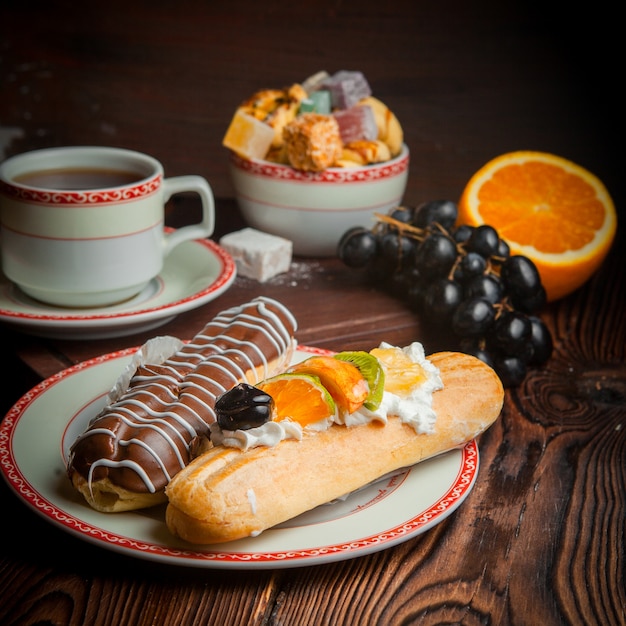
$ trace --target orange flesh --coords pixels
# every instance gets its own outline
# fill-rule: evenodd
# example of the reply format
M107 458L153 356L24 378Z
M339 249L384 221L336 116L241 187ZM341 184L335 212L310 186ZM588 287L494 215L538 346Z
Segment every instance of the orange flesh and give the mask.
M329 392L339 407L351 414L361 407L369 395L369 385L357 367L346 361L342 361L329 356L315 356L293 366L288 371L308 374L316 376L320 379L321 383Z
M605 208L597 197L594 188L583 179L556 166L538 161L530 161L522 164L516 164L497 170L491 179L483 183L478 196L480 203L479 211L485 223L494 226L502 237L522 245L530 245L543 252L556 253L579 249L593 240L596 231L600 229L605 219Z
M375 348L369 352L380 361L385 370L385 390L401 397L406 395L417 385L421 384L426 378L423 368L419 363L415 363L400 350L392 348Z
M261 383L257 386L274 398L277 414L274 421L278 421L288 418L298 422L304 427L312 423L325 419L330 416L328 406L316 388L302 379L292 378L265 383Z

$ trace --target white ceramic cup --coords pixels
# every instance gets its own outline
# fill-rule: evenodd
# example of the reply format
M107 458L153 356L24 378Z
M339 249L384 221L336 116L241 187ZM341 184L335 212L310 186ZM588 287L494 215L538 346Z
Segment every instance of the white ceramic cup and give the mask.
M28 295L45 303L63 307L104 307L136 296L162 269L164 260L173 248L184 241L209 237L214 231L215 212L213 195L207 180L194 175L165 178L162 164L152 157L139 152L109 147L86 146L53 148L28 152L9 158L0 165L0 245L2 269L6 277ZM164 229L164 206L172 195L184 192L198 193L202 206L202 221L167 233Z

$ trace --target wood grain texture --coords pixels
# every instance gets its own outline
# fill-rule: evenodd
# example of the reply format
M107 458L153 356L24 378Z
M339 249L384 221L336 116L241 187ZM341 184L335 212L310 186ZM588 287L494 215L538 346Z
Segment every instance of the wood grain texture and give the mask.
M162 160L169 175L194 173L207 176L218 199L217 236L243 225L234 202L221 139L236 105L259 87L282 86L319 70L359 69L366 74L376 95L390 106L403 124L411 154L407 205L437 198L457 199L470 175L495 155L520 148L553 151L590 169L606 183L624 220L624 187L620 99L612 95L621 76L614 74L620 23L602 3L579 15L522 2L440 3L321 0L317 3L181 2L176 4L139 2L48 3L5 3L0 10L0 158L32 149L65 144L119 145L148 152ZM626 621L626 364L625 231L620 221L617 243L600 271L577 292L541 311L556 343L552 359L506 395L502 418L479 440L481 463L477 484L461 508L430 532L383 552L345 562L290 570L238 572L189 569L149 563L100 549L55 528L26 508L0 480L0 499L10 528L0 547L0 624L143 625L432 625L623 625ZM371 349L383 339L399 344L421 340L429 353L445 347L446 337L431 335L413 312L334 260L296 259L291 271L263 285L241 278L220 299L178 317L157 331L189 339L217 311L262 293L288 303L300 322L300 343L335 349ZM0 333L10 372L0 393L7 408L39 379L86 358L142 343L155 332L99 341L53 341L30 337L5 326ZM194 203L182 199L168 211L173 226Z

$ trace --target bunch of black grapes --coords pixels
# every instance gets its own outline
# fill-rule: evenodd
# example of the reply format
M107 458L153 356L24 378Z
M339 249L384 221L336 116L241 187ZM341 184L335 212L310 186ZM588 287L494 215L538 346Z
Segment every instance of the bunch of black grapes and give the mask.
M508 245L490 225L455 227L458 211L457 205L453 201L439 200L429 202L415 208L400 206L379 217L373 229L357 226L345 231L338 245L338 257L350 268L365 268L374 284L405 300L426 322L438 328L451 330L455 345L449 348L476 356L492 367L500 377L505 387L514 387L521 383L530 367L541 365L547 361L552 351L552 338L546 326L537 314L546 302L546 293L535 265L525 256L511 255Z

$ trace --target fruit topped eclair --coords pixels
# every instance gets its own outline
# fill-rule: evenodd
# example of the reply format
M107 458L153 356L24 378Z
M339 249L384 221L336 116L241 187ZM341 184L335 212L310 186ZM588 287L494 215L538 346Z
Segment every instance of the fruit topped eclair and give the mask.
M475 357L453 352L438 353L426 358L421 344L414 343L404 349L384 344L370 352L345 352L334 355L316 355L294 365L284 373L252 385L240 383L216 401L217 421L210 427L214 447L198 457L174 477L165 490L169 501L165 519L171 532L192 543L218 543L256 535L317 506L342 497L390 473L465 444L487 429L501 412L504 394L500 379L490 367Z

